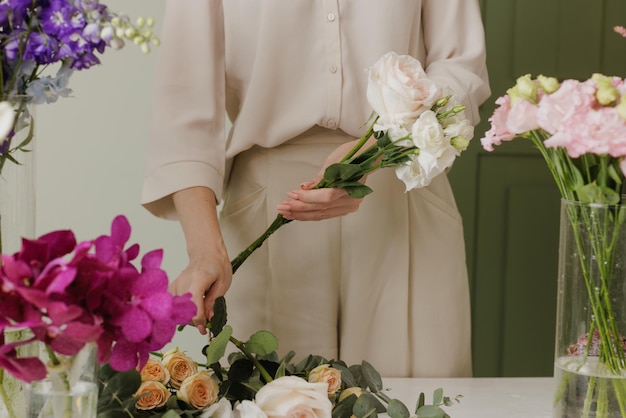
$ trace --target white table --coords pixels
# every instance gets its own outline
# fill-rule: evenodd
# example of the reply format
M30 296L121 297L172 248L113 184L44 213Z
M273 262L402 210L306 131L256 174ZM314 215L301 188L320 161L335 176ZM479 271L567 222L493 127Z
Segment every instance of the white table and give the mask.
M532 378L383 378L383 386L389 390L389 396L401 400L413 414L420 391L425 393L426 404L432 403L432 394L435 389L442 388L445 396L453 398L457 395L464 395L454 406L444 408L451 418L552 418L552 401L554 390L554 381L552 377Z

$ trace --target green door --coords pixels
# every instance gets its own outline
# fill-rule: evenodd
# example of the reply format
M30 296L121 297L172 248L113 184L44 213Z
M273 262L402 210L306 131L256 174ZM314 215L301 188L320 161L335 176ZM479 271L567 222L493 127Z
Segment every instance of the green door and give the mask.
M529 73L535 76L541 74L565 78L588 79L595 71L610 75L626 76L626 40L613 32L613 25L626 25L626 0L482 0L481 4L486 33L488 60L492 96L481 109L482 121L476 131L474 141L449 174L464 222L472 295L474 371L475 376L552 376L553 368L558 243L559 196L544 162L530 144L519 139L501 146L491 153L482 150L479 141L488 126L487 120L495 106L495 100L514 84L518 76Z

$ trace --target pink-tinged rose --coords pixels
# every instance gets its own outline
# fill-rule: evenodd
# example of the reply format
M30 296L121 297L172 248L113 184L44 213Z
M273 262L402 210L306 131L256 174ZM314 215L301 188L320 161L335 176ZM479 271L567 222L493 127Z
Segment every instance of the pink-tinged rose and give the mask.
M419 60L407 55L398 55L392 51L381 57L369 70L368 84L366 93L370 105L379 118L374 127L376 131L386 131L392 140L397 140L408 135L415 120L425 111L430 109L436 101L438 97L439 90L433 81L428 78Z
M336 393L341 387L342 382L341 377L341 371L337 369L333 368L328 364L323 364L311 370L308 377L308 381L312 383L326 383L328 386L328 394L331 395Z
M177 393L178 398L190 405L198 409L202 409L215 403L218 399L219 387L217 381L213 379L208 371L200 371L186 378L182 383Z
M508 130L507 124L508 114L511 108L510 98L506 95L497 99L495 103L499 105L489 119L492 127L485 133L485 137L481 138L481 143L484 149L488 151L493 151L495 145L499 145L504 141L510 141L514 139L516 135Z
M156 381L160 382L165 385L169 382L170 376L168 369L164 367L162 363L158 359L150 358L141 370L140 375L142 381Z
M188 356L184 353L176 349L166 352L162 360L162 364L168 369L170 376L170 385L175 389L179 389L183 381L188 377L198 372L197 364Z
M154 381L144 381L140 386L138 390L133 394L133 397L142 396L137 400L136 405L137 409L144 410L149 410L162 407L166 404L171 394L170 392L162 383Z
M327 384L323 383L311 383L299 377L293 376L285 376L272 381L261 388L257 393L255 397L255 402L265 413L270 418L293 418L297 417L318 418L331 418L332 412L332 405L328 397L327 388Z
M508 114L507 120L506 122L507 130L515 134L520 134L539 128L537 121L537 105L536 105L525 100L518 100L511 108Z

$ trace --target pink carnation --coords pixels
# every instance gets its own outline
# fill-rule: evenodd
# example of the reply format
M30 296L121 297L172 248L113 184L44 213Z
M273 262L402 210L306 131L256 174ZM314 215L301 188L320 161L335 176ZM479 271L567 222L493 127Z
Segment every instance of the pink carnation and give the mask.
M485 137L481 138L481 143L484 149L488 151L493 151L493 145L500 145L502 141L510 141L515 138L515 134L509 131L507 125L508 116L511 109L510 99L508 95L504 95L496 100L496 104L500 105L495 110L493 114L489 119L492 127L485 133Z
M561 83L559 88L556 92L542 96L539 105L537 113L537 122L539 126L549 133L553 134L560 130L563 123L566 119L578 117L578 114L586 112L594 106L596 86L594 82L590 80L583 82L575 80L566 80Z

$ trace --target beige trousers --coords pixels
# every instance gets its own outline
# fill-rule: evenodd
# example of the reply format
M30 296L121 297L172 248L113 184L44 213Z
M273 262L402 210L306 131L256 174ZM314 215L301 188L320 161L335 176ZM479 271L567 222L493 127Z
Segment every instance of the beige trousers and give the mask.
M233 326L235 337L246 340L253 332L263 329L273 332L278 337L280 354L296 351L296 361L309 354L318 354L330 359L342 359L349 365L367 360L385 377L471 376L471 341L469 291L465 260L462 225L447 178L441 175L428 187L406 193L402 182L396 178L392 167L372 173L366 183L375 191L365 198L358 211L343 217L315 222L292 222L282 227L252 255L236 273L226 297L229 324ZM275 218L277 204L286 198L286 193L314 176L329 153L341 143L354 139L338 131L314 128L277 148L269 149L255 147L237 156L233 162L221 217L226 243L232 258L259 236Z

